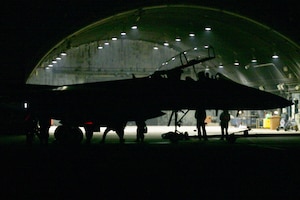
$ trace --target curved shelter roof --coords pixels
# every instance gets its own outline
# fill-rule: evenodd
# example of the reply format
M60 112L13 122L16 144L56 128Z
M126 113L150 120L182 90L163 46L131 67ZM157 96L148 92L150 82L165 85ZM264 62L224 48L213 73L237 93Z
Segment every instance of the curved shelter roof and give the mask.
M196 71L204 70L212 74L219 72L242 84L279 94L296 93L300 91L300 47L288 38L266 26L248 18L234 13L207 7L179 5L169 5L167 6L147 7L122 13L103 19L85 27L64 39L50 50L35 67L27 81L28 84L62 85L129 78L134 74L138 76L149 75L159 68L164 68L173 61L178 64L174 56L184 51L189 52L189 56L205 57L208 51L207 47L214 50L216 58L199 64L195 66ZM191 70L185 73L193 77Z

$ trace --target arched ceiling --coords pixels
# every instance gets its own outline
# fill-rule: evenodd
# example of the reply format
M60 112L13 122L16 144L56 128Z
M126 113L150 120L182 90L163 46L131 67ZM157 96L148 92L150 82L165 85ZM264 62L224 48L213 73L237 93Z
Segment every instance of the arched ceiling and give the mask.
M168 60L183 51L193 52L192 56L206 57L207 51L207 46L214 49L216 58L196 66L196 70L205 70L212 75L219 72L242 84L261 89L286 96L291 93L298 93L300 84L300 48L293 41L268 27L258 22L234 13L207 7L179 5L169 5L165 6L147 7L121 13L98 21L72 34L53 47L39 62L28 78L27 83L56 85L82 83L86 82L112 80L129 77L133 74L144 76L150 74Z

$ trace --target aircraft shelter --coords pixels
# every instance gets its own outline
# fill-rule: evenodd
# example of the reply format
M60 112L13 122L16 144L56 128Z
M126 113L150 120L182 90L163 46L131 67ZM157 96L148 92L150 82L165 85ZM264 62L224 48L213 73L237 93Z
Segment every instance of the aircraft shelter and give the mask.
M196 57L201 59L209 54L214 55L214 59L196 65L194 69L186 69L183 75L196 79L195 72L204 71L212 76L217 73L221 73L239 83L283 96L287 98L297 100L300 96L300 46L280 33L259 22L238 14L208 7L185 5L162 5L164 6L145 7L120 13L93 23L68 36L48 51L37 64L27 80L28 84L63 85L132 78L133 75L137 77L147 76L158 70L162 70L176 66Z

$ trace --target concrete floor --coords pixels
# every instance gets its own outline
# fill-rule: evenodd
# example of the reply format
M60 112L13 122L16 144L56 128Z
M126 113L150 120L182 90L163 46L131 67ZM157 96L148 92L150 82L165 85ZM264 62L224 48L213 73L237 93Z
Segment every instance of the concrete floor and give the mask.
M128 127L125 131L125 137L126 141L124 145L118 144L118 139L113 132L109 133L106 144L99 144L103 131L95 134L92 145L76 145L61 146L51 142L48 146L40 146L37 141L33 146L25 146L24 136L0 136L0 156L1 162L0 173L0 199L30 199L34 198L47 199L72 199L76 198L85 199L200 199L271 199L277 198L286 199L300 199L300 137L296 131L275 131L260 129L253 129L250 133L251 137L240 138L233 144L222 141L217 137L212 137L207 141L200 141L193 139L173 144L161 138L161 133L167 132L175 127L148 127L145 144L134 144L135 134L135 127ZM210 136L219 135L218 127L207 126L207 131ZM182 131L188 131L190 135L194 134L194 127L181 127ZM231 126L230 133L236 130Z

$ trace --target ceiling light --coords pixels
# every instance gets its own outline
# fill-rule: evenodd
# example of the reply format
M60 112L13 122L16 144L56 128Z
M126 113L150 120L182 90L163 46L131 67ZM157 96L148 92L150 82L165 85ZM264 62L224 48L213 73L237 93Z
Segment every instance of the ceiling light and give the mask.
M220 63L219 66L220 70L221 69L224 67L222 63Z
M117 40L117 37L112 37L112 40L115 41Z
M209 45L204 45L204 48L207 49L209 48Z
M126 32L121 32L121 36L126 36Z
M178 37L174 40L177 42L180 42L181 40L182 39Z
M64 56L68 55L64 52L63 51L60 55Z
M158 50L158 47L156 46L153 47L154 50Z
M280 91L285 90L285 85L286 84L282 83L277 85L277 89Z
M104 45L108 46L109 44L109 42L105 42Z
M263 90L265 90L264 86L260 85L262 86L259 86L259 90L265 91Z
M104 48L102 46L98 46L98 50L99 48L100 50Z
M138 28L137 25L133 25L131 28L132 30L136 30Z
M239 66L239 63L236 59L234 63L235 66Z
M256 63L257 61L258 60L254 58L250 61L253 63Z
M211 31L211 27L205 27L205 31Z
M271 57L274 59L280 58L279 57L279 56L275 54Z
M61 58L59 57L57 57L56 60L61 60Z
M195 33L189 33L190 38L191 37L195 37Z
M169 43L168 42L164 42L164 46L169 46Z

